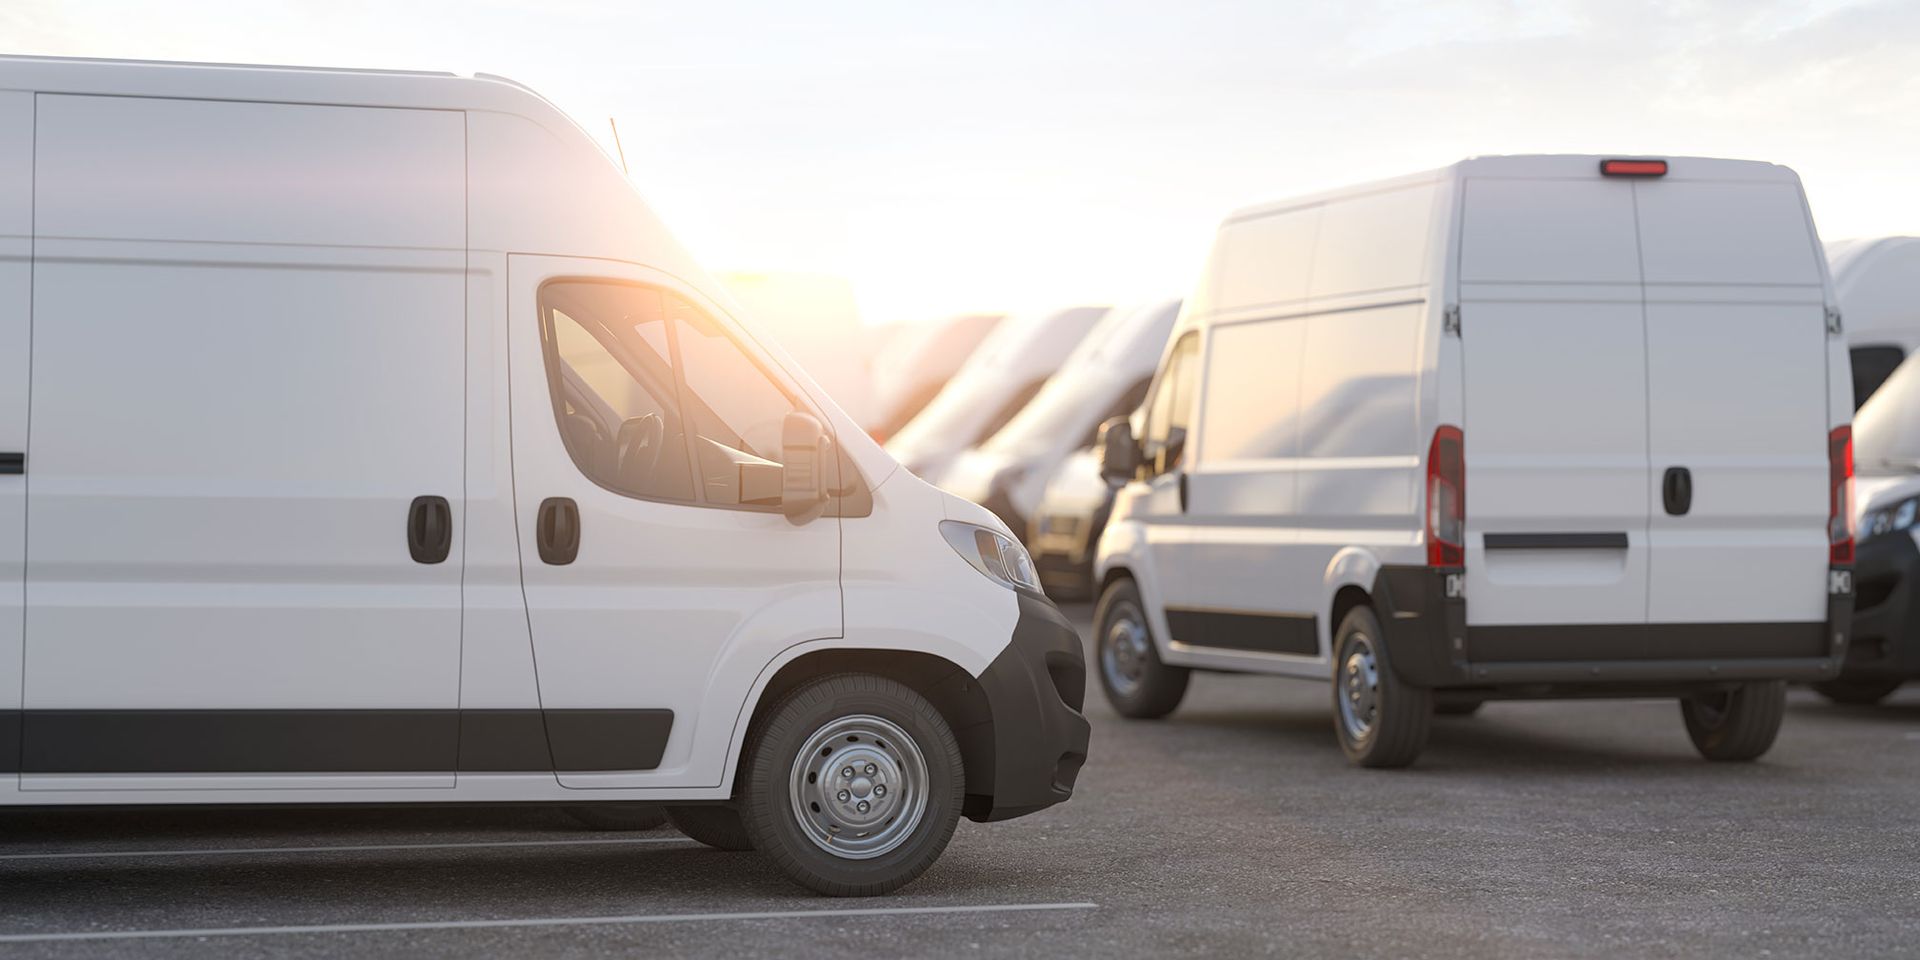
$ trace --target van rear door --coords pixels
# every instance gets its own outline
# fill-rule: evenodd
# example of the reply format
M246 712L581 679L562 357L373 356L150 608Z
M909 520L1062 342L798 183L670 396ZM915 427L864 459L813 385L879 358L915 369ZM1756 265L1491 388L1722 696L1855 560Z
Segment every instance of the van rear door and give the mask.
M1578 179L1467 178L1464 186L1459 288L1464 375L1468 614L1475 660L1596 659L1630 657L1647 610L1649 484L1646 346L1632 190L1630 182L1603 179L1595 173ZM1600 630L1541 632L1538 624L1602 625Z
M1824 631L1805 627L1827 618L1829 372L1821 253L1796 179L1774 167L1730 163L1723 179L1698 179L1678 160L1671 176L1632 182L1645 277L1651 511L1648 617L1652 624L1729 623L1725 652L1759 656L1808 656L1821 654ZM1673 656L1656 628L1647 638L1653 657ZM1691 498L1675 496L1684 476ZM1693 649L1688 655L1720 655L1715 649Z

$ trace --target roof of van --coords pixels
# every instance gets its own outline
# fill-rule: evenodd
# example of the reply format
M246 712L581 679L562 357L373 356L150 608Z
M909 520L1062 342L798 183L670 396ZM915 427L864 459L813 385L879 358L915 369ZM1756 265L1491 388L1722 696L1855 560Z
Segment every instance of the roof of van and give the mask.
M1351 196L1380 192L1404 186L1473 177L1525 179L1569 179L1598 177L1601 160L1645 157L1627 154L1551 155L1484 155L1464 159L1449 166L1240 208L1226 218L1228 222L1273 214ZM1797 182L1798 177L1790 168L1762 161L1690 157L1660 157L1671 164L1666 180L1699 179L1749 181Z
M10 90L57 93L211 99L238 99L335 105L498 110L527 117L545 125L578 128L564 113L530 88L506 78L483 74L466 77L447 72L47 57L0 55L0 91Z

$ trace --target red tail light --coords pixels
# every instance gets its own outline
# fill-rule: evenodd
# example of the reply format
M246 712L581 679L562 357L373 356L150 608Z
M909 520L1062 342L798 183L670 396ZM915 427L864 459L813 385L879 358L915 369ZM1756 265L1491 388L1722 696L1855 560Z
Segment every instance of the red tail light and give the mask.
M1432 567L1458 567L1464 565L1464 491L1465 479L1462 430L1458 427L1443 425L1436 429L1429 449L1426 476L1427 512L1426 536L1428 565Z
M1657 177L1666 175L1668 171L1668 163L1664 160L1609 159L1601 161L1601 171L1604 176Z
M1830 536L1830 565L1852 565L1854 561L1853 500L1852 481L1854 474L1851 426L1840 426L1830 432L1829 442L1830 482L1830 510L1828 527Z

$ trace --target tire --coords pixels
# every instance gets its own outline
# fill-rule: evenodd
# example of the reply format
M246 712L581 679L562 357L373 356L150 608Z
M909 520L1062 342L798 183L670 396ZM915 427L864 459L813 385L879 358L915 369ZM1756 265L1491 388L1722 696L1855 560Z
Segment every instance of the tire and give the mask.
M1425 747L1435 706L1432 690L1403 682L1392 670L1383 644L1377 618L1368 607L1359 607L1349 612L1339 625L1334 642L1333 713L1336 736L1349 759L1361 767L1394 768L1410 765Z
M1898 689L1904 681L1898 678L1843 678L1811 684L1814 690L1833 703L1848 705L1868 705L1877 704Z
M562 808L565 814L588 829L600 831L641 831L655 829L666 824L667 816L662 808L654 805L623 803L601 803Z
M1679 702L1685 725L1695 747L1705 759L1720 762L1743 762L1757 759L1771 747L1778 733L1785 711L1786 685L1781 681L1743 683L1731 691L1686 698Z
M1442 693L1436 693L1434 697L1434 713L1439 716L1460 717L1468 717L1477 713L1486 702L1483 698L1471 695L1463 696L1456 695L1452 696Z
M746 831L739 811L732 806L722 805L689 806L667 807L665 811L666 820L689 838L718 850L738 852L753 849L752 842Z
M1096 608L1095 658L1102 688L1110 705L1123 716L1136 719L1164 718L1179 706L1187 689L1192 672L1186 668L1167 665L1160 660L1137 584L1129 578L1119 578L1105 589Z
M891 892L916 878L938 858L951 838L960 816L965 786L960 748L945 719L924 697L897 681L865 674L835 674L809 682L780 698L754 727L744 761L741 818L752 845L795 881L814 891L833 896L871 896Z

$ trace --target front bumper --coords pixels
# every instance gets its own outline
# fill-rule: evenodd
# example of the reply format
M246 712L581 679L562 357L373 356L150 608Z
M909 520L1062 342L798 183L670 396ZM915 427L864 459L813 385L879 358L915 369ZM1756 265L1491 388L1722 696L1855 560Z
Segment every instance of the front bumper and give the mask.
M1852 630L1853 636L1842 671L1843 677L1920 677L1920 604L1915 604L1914 589L1920 582L1920 548L1909 531L1897 531L1862 541L1857 548L1854 582L1856 602Z
M963 813L975 821L1004 820L1032 813L1069 799L1087 754L1091 726L1082 714L1086 681L1086 665L1079 633L1051 602L1023 591L1018 595L1019 616L1011 642L977 679L992 715L994 753L990 783L970 783Z
M1418 566L1388 566L1379 573L1373 595L1380 612L1384 645L1393 670L1408 683L1433 688L1480 687L1538 696L1615 695L1753 680L1819 681L1834 678L1846 653L1853 608L1851 592L1829 595L1827 622L1785 623L1585 624L1469 627L1459 585L1464 573Z

